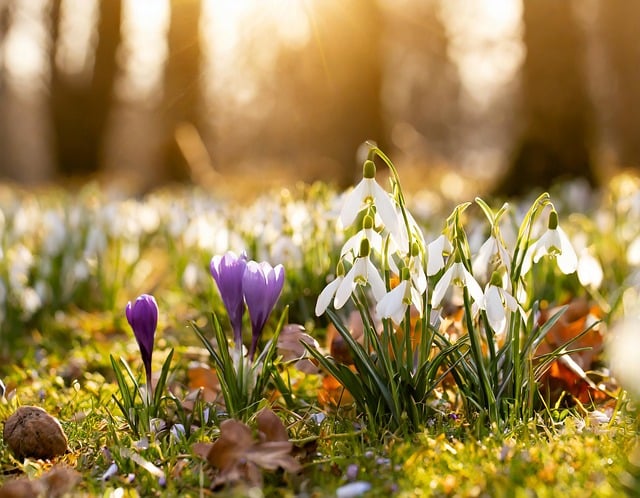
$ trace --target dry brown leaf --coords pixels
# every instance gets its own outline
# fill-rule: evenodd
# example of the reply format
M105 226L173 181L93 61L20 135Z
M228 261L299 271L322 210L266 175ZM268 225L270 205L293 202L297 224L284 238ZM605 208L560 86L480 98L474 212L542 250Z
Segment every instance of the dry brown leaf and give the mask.
M551 328L536 352L537 356L545 355L563 346L568 345L568 349L588 348L587 349L566 355L553 362L541 380L543 386L547 392L552 402L564 393L568 393L583 404L605 400L609 395L601 389L586 375L585 371L592 369L594 361L603 348L603 332L601 324L592 328L580 338L576 339L591 323L601 318L602 313L599 308L592 306L584 299L576 299L569 304L566 310ZM539 322L541 326L551 317L558 312L560 308L552 308L542 312Z
M297 360L294 367L305 373L313 374L318 373L319 369L310 359L306 358L308 354L303 342L313 349L319 349L319 345L315 339L306 333L303 326L296 324L289 324L284 326L279 335L277 345L278 353L282 358L284 362L291 362Z
M349 392L336 378L329 374L326 374L322 380L322 386L318 391L317 399L322 406L336 408L340 406L346 406L354 403L353 397Z
M26 477L6 482L0 489L0 498L34 498L38 497L47 498L59 498L68 493L73 489L80 480L80 474L74 470L64 466L56 466L37 479L31 480Z
M198 443L191 448L198 456L204 456L210 465L218 469L219 473L213 483L213 487L240 481L259 486L262 482L262 470L274 470L281 468L289 472L296 472L300 471L300 465L292 456L293 445L288 439L287 431L280 419L270 409L264 409L256 416L259 434L259 440L254 439L252 431L246 424L232 419L226 420L220 425L220 438L212 444L204 443Z
M187 372L188 378L188 387L190 391L200 390L200 398L207 403L212 403L219 399L221 388L216 371L210 367L197 364L197 365L190 367Z

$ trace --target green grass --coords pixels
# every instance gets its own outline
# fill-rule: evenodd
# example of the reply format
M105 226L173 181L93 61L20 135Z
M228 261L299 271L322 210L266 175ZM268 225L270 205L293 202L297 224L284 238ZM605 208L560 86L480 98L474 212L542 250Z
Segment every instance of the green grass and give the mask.
M561 422L540 418L538 423L520 427L509 435L478 434L473 425L457 417L434 418L430 427L411 436L400 436L389 433L369 434L348 410L329 416L317 424L303 413L278 412L287 424L303 469L298 476L285 475L281 471L264 473L264 489L250 491L241 486L216 491L215 496L296 496L304 492L309 496L332 496L337 488L347 483L347 478L367 481L373 486L365 496L618 496L622 493L621 476L631 468L627 459L637 442L635 419L623 412L613 423L603 424L572 411ZM141 362L130 353L136 349L131 337L109 334L96 341L75 340L72 353L48 340L23 358L21 364L2 369L10 395L0 403L0 417L5 419L17 404L32 404L41 406L60 419L69 440L70 453L57 459L56 464L65 463L79 471L82 477L71 496L109 496L119 487L129 496L214 496L209 487L212 470L190 450L193 442L214 440L219 433L216 424L210 424L194 431L188 439L172 444L166 436L160 436L141 449L111 398L116 391L113 375L107 367L109 354L131 356L132 365L141 369ZM0 446L1 483L24 473L34 479L50 468L51 463L33 461L17 462L3 442ZM193 349L177 348L172 383L177 385L185 381L184 359ZM135 452L162 470L167 477L166 486L129 456ZM119 465L118 473L106 482L101 479L113 460ZM160 364L167 351L159 350L155 361ZM166 344L172 344L175 338L166 337Z

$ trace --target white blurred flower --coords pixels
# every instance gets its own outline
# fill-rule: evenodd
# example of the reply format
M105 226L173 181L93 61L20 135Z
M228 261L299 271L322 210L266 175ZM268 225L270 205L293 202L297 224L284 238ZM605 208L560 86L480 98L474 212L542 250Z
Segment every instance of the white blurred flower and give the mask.
M20 292L19 297L19 305L22 311L22 318L26 320L32 317L42 306L42 300L40 296L33 287L26 287Z
M586 247L580 253L577 270L578 279L583 286L590 287L595 289L599 288L603 280L603 269L599 262L590 252Z
M640 264L640 237L636 237L628 246L626 255L628 263L635 266Z
M471 273L467 270L462 262L454 262L445 272L435 286L432 297L432 304L433 308L438 308L448 289L451 284L467 289L470 295L474 301L480 308L484 309L484 294L480 286Z
M524 276L531 269L532 263L536 263L544 256L550 256L556 259L559 269L566 274L570 274L576 271L578 263L577 256L568 237L565 233L558 225L556 211L551 211L549 218L548 230L535 242L528 248L524 256L521 271Z
M610 367L614 375L624 388L628 390L638 399L640 399L640 363L638 360L638 351L640 351L640 313L636 312L630 314L620 322L615 325L611 330L610 341L607 348L610 362Z

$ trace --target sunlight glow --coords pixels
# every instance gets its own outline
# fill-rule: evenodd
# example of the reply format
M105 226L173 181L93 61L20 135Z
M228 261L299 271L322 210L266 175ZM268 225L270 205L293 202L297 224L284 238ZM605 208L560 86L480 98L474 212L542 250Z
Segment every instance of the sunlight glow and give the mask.
M121 48L123 56L123 71L125 75L120 81L117 91L119 97L132 100L142 99L148 101L152 101L159 98L165 60L168 52L166 35L168 30L169 12L169 0L125 0L123 6L123 44ZM195 36L198 30L194 30Z
M93 61L93 51L96 39L94 28L98 14L98 5L96 0L64 0L61 5L59 35L58 44L56 48L56 65L65 72L69 74L76 74L83 73L91 68Z
M28 93L33 91L43 85L45 77L48 72L48 62L46 56L47 34L44 20L48 10L48 0L32 0L28 2L17 2L13 5L15 9L12 22L3 44L4 54L4 64L8 74L10 83L14 86L17 91Z
M462 82L469 95L480 105L488 105L495 94L515 77L524 58L524 47L521 40L523 27L522 20L522 0L449 0L442 3L443 16L451 37L451 56L458 66Z
M255 98L258 89L251 75L253 71L268 72L272 69L280 44L292 47L305 45L311 35L308 0L204 0L202 29L207 61L206 70L212 94L222 91L226 98L232 98L239 102L247 102ZM228 93L228 88L233 88L232 95Z

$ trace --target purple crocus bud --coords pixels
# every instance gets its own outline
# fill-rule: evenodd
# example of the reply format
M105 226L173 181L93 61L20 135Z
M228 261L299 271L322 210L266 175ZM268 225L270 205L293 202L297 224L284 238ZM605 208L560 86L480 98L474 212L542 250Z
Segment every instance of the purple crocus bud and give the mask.
M243 277L243 287L244 297L250 316L252 327L252 341L249 353L249 359L253 358L259 338L281 292L284 284L284 269L282 265L272 267L269 263L265 262L258 263L254 261L248 261Z
M158 317L158 307L154 297L147 294L143 294L136 299L135 303L128 302L125 310L127 319L132 329L140 350L142 359L144 365L147 381L147 388L150 393L152 388L151 379L151 363Z
M223 302L227 311L234 335L234 341L237 347L241 347L242 341L242 319L244 311L243 290L243 277L247 263L247 258L246 253L242 252L239 256L230 251L223 256L214 256L211 261L210 266L210 271L212 276L216 283Z

